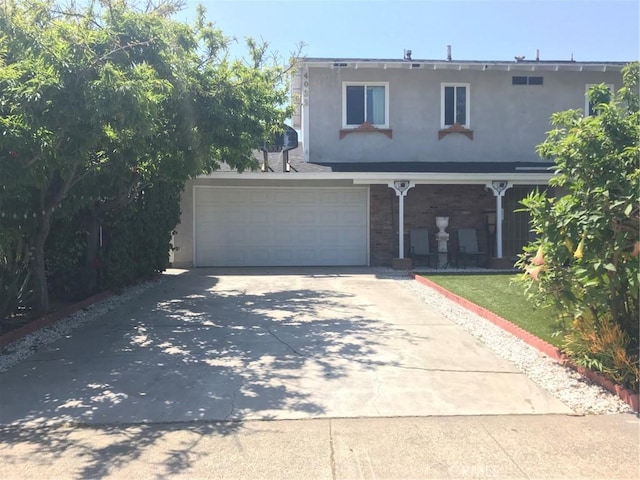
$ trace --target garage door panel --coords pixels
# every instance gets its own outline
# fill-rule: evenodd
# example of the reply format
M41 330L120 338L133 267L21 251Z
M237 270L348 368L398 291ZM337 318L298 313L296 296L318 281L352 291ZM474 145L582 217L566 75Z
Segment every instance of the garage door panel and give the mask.
M279 248L273 248L271 251L271 262L276 264L285 265L289 265L293 263L293 252L290 248L284 247Z
M246 199L246 191L244 194L241 190L229 189L229 191L225 193L224 199L227 204L241 203L245 203ZM215 190L212 189L208 192L211 203L215 203L215 199L220 196L218 196Z
M363 234L361 230L355 229L345 229L340 232L341 233L342 243L345 245L349 245L358 244L366 241L366 234Z
M301 208L295 212L295 223L299 226L308 226L316 224L317 219L316 218L317 212L312 208Z
M317 203L327 207L335 208L336 205L340 205L343 201L343 195L339 192L324 191L322 192L318 192L316 199Z
M342 237L341 233L338 228L327 228L320 231L318 233L319 238L322 242L336 245L340 242Z
M291 230L284 229L280 229L272 232L271 239L274 247L280 245L289 246L295 241L294 234Z
M362 190L358 191L342 191L340 197L341 203L346 204L354 203L364 201L366 201L366 191Z
M247 195L245 199L242 203L244 203L248 200L251 204L256 205L268 205L270 200L268 190L260 189L251 189L247 191Z
M333 210L324 211L318 212L316 221L323 225L335 225L340 223L341 212Z
M360 227L366 227L366 219L363 221L361 212L357 211L353 209L344 209L341 213L338 219L335 220L337 225L347 226L352 225Z
M243 217L243 223L247 221L251 224L256 224L265 225L269 224L269 209L265 207L256 207L256 208L245 213Z
M295 204L299 205L308 204L312 204L312 205L317 203L317 191L311 188L309 189L296 189L290 197L294 199Z
M368 256L367 247L368 237L367 188L275 188L263 187L241 188L221 188L195 187L195 263L199 266L303 266L326 265L366 265Z
M287 225L294 221L294 212L290 209L286 209L282 208L271 212L271 217L274 223L278 225Z
M313 243L316 236L316 231L308 229L299 229L294 232L294 236L295 242L299 245L295 245L295 248L301 249L302 245L311 244Z
M271 191L269 197L269 203L276 205L280 207L286 207L290 205L294 201L298 201L294 196L293 198L290 191L280 189L276 189Z

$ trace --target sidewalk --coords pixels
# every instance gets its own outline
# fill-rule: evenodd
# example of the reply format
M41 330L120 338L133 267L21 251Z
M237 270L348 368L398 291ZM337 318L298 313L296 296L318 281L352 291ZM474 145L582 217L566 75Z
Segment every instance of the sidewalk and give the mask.
M125 427L76 427L30 430L19 427L0 427L0 479L50 478L63 479L82 478L145 479L181 478L198 479L238 478L251 479L472 479L639 479L639 420L632 415L593 416L529 415L525 416L499 416L427 417L253 421L242 423L143 424Z

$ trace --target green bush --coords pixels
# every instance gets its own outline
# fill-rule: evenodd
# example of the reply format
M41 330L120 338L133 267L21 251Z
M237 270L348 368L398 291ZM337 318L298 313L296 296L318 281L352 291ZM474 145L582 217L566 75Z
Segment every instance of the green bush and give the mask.
M45 246L46 258L46 269L50 296L53 301L75 301L83 299L96 292L89 290L84 267L85 254L87 246L87 233L82 222L82 214L71 217L55 220L52 224L51 230Z
M146 188L131 202L126 207L109 211L101 220L103 231L103 247L99 258L100 286L105 289L119 288L130 284L137 280L165 270L168 264L172 231L178 223L180 215L179 202L182 185L175 182L161 181Z
M640 117L636 92L640 73L639 64L631 64L623 70L624 86L611 101L606 85L595 86L589 93L597 114L586 118L580 110L561 111L552 116L553 129L538 149L541 156L555 160L556 174L549 183L564 194L555 199L540 191L533 193L522 202L531 215L532 227L538 238L519 259L518 265L528 273L526 277L532 296L541 303L552 303L568 317L575 320L567 335L565 349L575 354L577 362L598 369L613 379L637 389L639 332L638 326L640 278L638 252L640 217L638 190L640 179L639 157Z

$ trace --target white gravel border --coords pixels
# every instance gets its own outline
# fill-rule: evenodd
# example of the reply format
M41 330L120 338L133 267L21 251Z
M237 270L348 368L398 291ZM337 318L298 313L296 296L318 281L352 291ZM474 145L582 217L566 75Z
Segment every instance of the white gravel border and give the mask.
M395 277L404 286L416 294L428 305L462 327L501 357L513 363L538 385L562 402L578 414L604 414L633 413L632 409L616 395L612 394L599 385L594 384L577 372L557 362L515 336L482 317L468 310L431 288L407 277Z
M573 370L563 366L515 336L503 330L491 322L450 300L443 295L411 278L404 272L387 269L370 269L396 279L404 287L418 295L425 303L468 331L501 357L513 363L537 384L579 414L603 414L632 413L631 408L618 397L610 393ZM0 373L7 371L10 367L27 358L46 345L68 335L82 325L95 319L131 299L137 297L166 280L168 276L164 275L156 279L141 283L125 289L120 293L60 320L49 326L31 333L0 350ZM466 274L473 270L464 270Z

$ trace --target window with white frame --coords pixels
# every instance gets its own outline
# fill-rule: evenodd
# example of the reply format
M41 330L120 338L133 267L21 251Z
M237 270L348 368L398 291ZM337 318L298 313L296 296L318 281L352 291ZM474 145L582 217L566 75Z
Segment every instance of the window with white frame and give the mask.
M585 87L585 109L584 107L585 116L592 116L596 114L594 110L595 105L589 100L588 92L591 87L599 84L586 84ZM607 87L613 95L614 89L613 84L606 84Z
M389 123L388 118L388 82L382 82L358 83L348 82L343 82L343 128L351 128L359 126L366 122L373 126L383 128L388 128Z
M470 110L469 91L469 84L449 83L443 83L441 87L441 124L443 128L458 124L464 127L468 128L470 124L469 115Z

